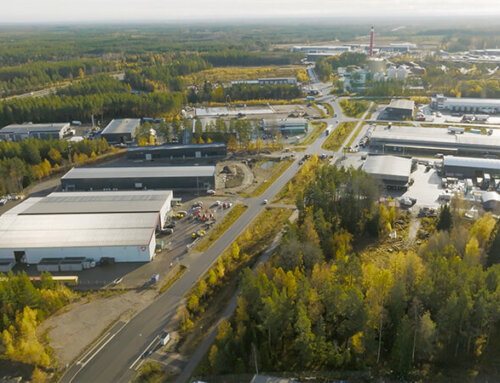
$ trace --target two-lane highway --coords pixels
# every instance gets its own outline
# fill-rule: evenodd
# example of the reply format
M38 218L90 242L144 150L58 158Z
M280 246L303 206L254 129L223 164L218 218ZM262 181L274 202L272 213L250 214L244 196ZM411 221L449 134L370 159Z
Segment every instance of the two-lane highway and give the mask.
M204 253L189 253L180 261L189 268L169 289L151 304L140 312L111 336L91 353L78 360L64 375L60 381L64 383L89 383L128 382L135 374L139 361L143 354L155 340L159 333L164 329L175 330L176 324L175 315L185 295L199 279L217 260L222 253L265 207L263 203L264 199L271 200L296 173L301 168L297 158L288 169L260 196L246 200L248 208L222 236ZM327 137L323 134L307 148L306 153L312 154L321 153L321 145ZM334 121L342 121L342 116L340 108L328 95L326 99L331 103L339 117L335 119L328 119L329 124L336 125Z

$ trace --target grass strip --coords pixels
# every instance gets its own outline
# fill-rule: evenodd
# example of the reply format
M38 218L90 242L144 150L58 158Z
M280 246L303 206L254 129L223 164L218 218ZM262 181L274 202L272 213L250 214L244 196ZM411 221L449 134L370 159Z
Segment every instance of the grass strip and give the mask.
M304 140L296 144L297 145L302 145L300 146L307 145L305 146L312 144L323 132L326 128L327 126L326 122L325 122L316 121L311 123L313 130Z
M326 140L322 146L323 149L333 151L337 151L341 148L342 144L346 139L350 135L357 123L358 122L343 122L338 125L336 129L331 132Z
M159 290L159 294L162 294L168 290L173 284L176 281L182 276L187 269L187 267L183 265L180 265L179 269L174 276L171 277L165 284L161 286Z
M248 197L254 197L259 196L265 192L270 185L276 181L293 162L294 161L286 160L282 160L278 165L275 171L271 176L270 178L266 180L255 189L255 190L248 194L245 195Z

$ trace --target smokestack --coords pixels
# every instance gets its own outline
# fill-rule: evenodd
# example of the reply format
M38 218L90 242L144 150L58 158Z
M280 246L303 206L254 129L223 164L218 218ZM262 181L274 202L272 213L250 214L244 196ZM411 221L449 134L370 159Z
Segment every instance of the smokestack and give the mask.
M373 52L374 36L374 27L372 26L370 30L370 41L369 52L369 56L371 57L373 56Z

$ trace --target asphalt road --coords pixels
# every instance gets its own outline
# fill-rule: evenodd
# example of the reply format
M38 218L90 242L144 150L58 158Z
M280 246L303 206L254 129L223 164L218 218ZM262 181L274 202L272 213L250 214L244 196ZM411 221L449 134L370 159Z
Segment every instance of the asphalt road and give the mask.
M171 331L176 328L175 315L187 292L218 258L222 253L265 207L263 203L265 199L270 201L297 172L300 168L299 162L301 158L297 158L289 168L260 196L246 200L248 208L240 217L209 249L202 253L191 253L182 257L181 261L188 269L168 290L150 305L140 312L105 341L91 353L80 358L63 376L60 381L64 383L76 382L87 383L129 382L136 373L136 369L141 363L142 355L152 348L158 340L158 336L164 328ZM343 118L340 108L333 98L327 94L320 100L331 103L338 117L325 120L328 124L336 126L336 122L343 122ZM326 137L323 133L317 140L308 147L305 153L314 154L325 152L320 148ZM317 83L318 90L328 89L328 85Z

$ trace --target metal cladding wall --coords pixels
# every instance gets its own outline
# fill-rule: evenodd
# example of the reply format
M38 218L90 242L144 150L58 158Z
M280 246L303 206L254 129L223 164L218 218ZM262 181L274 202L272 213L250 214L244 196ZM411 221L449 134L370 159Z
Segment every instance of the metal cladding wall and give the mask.
M192 159L199 160L217 158L224 158L227 154L227 149L226 145L213 145L207 144L207 146L199 145L201 146L193 146L188 145L184 146L175 145L175 146L170 145L147 147L139 147L129 148L126 154L128 159L140 159L153 160L157 159L180 160Z
M131 178L97 178L93 179L89 178L83 179L61 179L61 183L64 190L70 191L109 190L139 190L143 189L148 190L200 190L215 189L215 175L212 176L194 177L147 177L141 178L137 177Z
M491 175L500 175L500 169L487 169L479 167L471 167L457 166L443 165L443 171L446 176L455 177L473 178L482 176L484 173L488 173Z
M404 109L388 107L384 110L384 119L391 120L400 120L413 119L413 111L409 109Z
M113 143L111 144L118 143L124 143L133 141L133 137L132 133L122 132L124 133L109 133L101 134L101 137L105 139L109 143Z
M13 259L14 251L24 251L26 256L26 261L31 264L38 264L42 258L47 258L81 257L92 258L97 261L104 257L114 258L116 262L149 262L155 255L156 240L153 234L150 243L143 246L119 246L87 247L62 247L40 248L28 248L0 249L0 258Z

